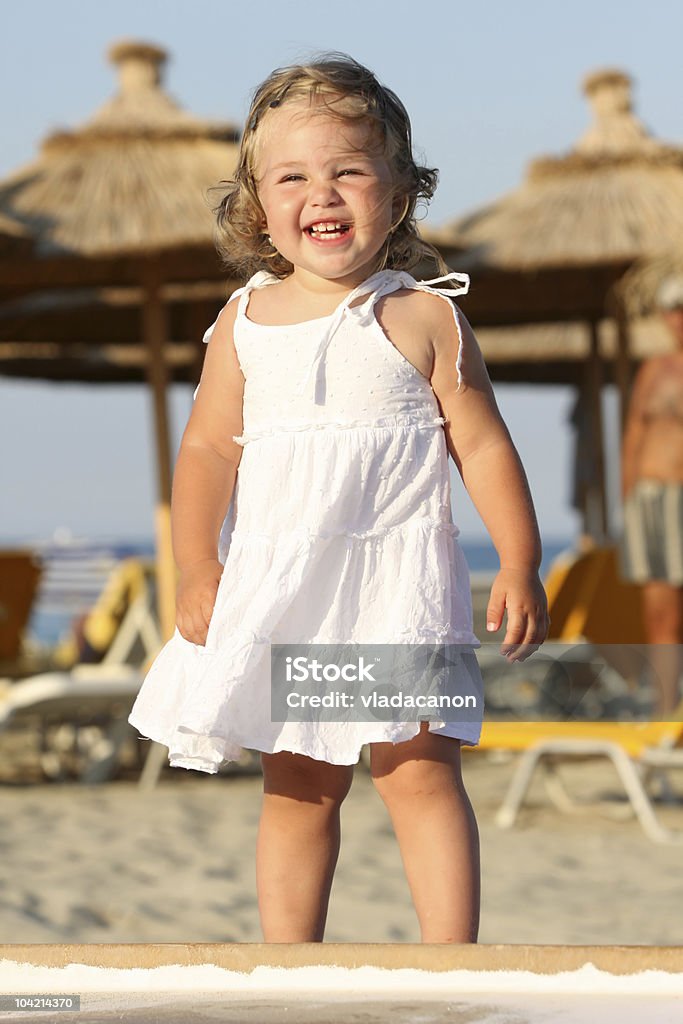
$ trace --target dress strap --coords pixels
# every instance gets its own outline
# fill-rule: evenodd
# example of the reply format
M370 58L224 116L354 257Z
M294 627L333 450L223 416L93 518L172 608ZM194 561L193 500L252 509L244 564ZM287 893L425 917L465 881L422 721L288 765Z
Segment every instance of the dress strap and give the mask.
M470 285L470 278L468 274L456 272L451 272L446 275L424 281L414 281L414 285L407 285L439 296L448 301L454 320L458 336L458 351L456 359L456 366L459 391L462 382L463 335L459 309L450 299L468 293ZM453 288L434 288L433 285L450 280L460 282L459 287Z
M455 272L427 281L418 281L406 271L383 270L370 277L350 293L336 310L331 321L323 335L314 354L308 374L299 393L303 395L311 394L315 404L322 404L320 373L325 354L334 334L347 316L363 327L374 319L374 305L381 296L402 288L413 288L436 294L448 301L454 316L459 342L456 366L458 377L458 390L462 381L461 367L463 346L461 326L457 309L449 297L465 294L469 291L470 277L466 274ZM438 289L431 286L450 279L460 282L459 288ZM351 306L355 299L365 294L369 296L364 302Z
M458 390L462 381L461 369L463 346L462 332L458 310L450 298L468 293L471 278L467 274L455 272L425 281L418 281L406 271L384 270L372 275L349 293L336 309L314 352L308 373L299 391L300 396L310 395L316 405L323 404L324 400L320 371L324 364L324 357L334 335L346 317L351 317L358 324L364 326L370 323L374 317L374 305L380 297L402 288L411 288L426 291L439 296L448 301L454 317L459 340L456 368L458 375ZM279 279L269 271L259 271L242 287L232 292L225 305L239 296L238 316L245 314L250 292L254 288L276 283ZM458 288L434 288L433 285L452 280L460 283ZM203 335L203 343L209 343L218 318ZM364 295L368 297L365 301L353 306L352 302Z
M245 285L233 291L222 308L225 308L231 301L239 296L238 315L244 315L248 304L249 294L253 288L260 287L269 284L274 283L279 280L276 276L266 271L259 271L248 280ZM212 335L218 319L218 316L213 324L205 331L202 341L208 344Z

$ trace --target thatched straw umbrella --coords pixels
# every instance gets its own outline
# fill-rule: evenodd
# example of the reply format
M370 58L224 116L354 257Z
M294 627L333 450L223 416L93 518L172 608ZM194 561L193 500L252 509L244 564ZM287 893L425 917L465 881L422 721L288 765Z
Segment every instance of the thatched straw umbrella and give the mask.
M626 315L615 291L615 285L636 258L674 245L683 234L683 149L654 139L632 111L630 76L618 70L608 69L588 75L582 86L592 108L593 123L567 155L533 160L520 187L495 202L458 219L441 231L442 247L450 243L458 250L457 265L479 273L466 311L478 322L491 326L562 320L584 322L590 354L580 392L581 416L589 420L597 477L591 490L598 493L598 511L591 513L588 506L597 494L587 495L583 509L585 532L604 537L608 533L600 398L604 371L600 357L599 322L609 316L616 320L618 340L614 372L621 396L623 426L631 376Z
M55 131L43 141L38 159L0 182L0 211L23 223L36 238L36 248L41 255L138 256L143 252L158 259L162 252L211 241L211 215L204 192L232 170L239 134L234 125L201 120L181 109L161 87L161 72L168 54L157 46L125 40L110 47L107 58L118 67L119 93L104 104L80 129Z
M37 159L0 182L0 213L26 229L35 241L32 260L14 259L2 268L0 296L25 305L5 308L6 348L0 355L15 362L24 355L23 373L55 379L127 379L115 361L107 368L111 350L93 347L101 331L107 345L111 308L101 292L89 298L102 315L93 317L70 354L74 364L66 377L60 349L39 354L32 366L27 346L37 343L28 324L46 317L69 334L68 298L34 293L38 287L123 284L137 292L127 303L138 303L141 321L136 332L143 340L145 356L137 360L135 373L147 381L153 397L158 473L158 501L156 521L159 609L163 636L173 633L175 580L170 533L171 467L166 396L169 329L167 303L170 290L181 288L182 282L221 281L222 275L213 243L213 219L206 190L231 174L236 160L238 132L234 125L205 122L182 110L162 88L161 71L167 56L162 48L126 40L111 47L108 56L118 69L120 91L80 128L53 132L43 143ZM203 315L184 331L197 340L209 320ZM100 362L100 374L87 377L86 365ZM82 297L71 295L71 307L78 309ZM193 297L185 293L184 300L192 305ZM129 317L127 330L136 330ZM118 343L119 358L125 345Z
M621 71L609 70L594 73L586 77L583 87L592 107L594 122L566 156L538 158L531 163L521 187L496 202L459 219L445 229L453 241L467 250L463 257L470 265L528 270L573 266L584 267L629 263L646 253L660 252L668 240L680 240L683 230L683 149L654 140L631 110L631 79Z

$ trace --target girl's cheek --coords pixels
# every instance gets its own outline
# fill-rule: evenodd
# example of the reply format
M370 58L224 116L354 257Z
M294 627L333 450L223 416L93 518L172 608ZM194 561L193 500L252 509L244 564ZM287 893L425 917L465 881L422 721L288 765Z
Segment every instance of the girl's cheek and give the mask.
M279 209L286 213L296 209L300 206L300 201L295 197L291 195L281 199L278 205Z

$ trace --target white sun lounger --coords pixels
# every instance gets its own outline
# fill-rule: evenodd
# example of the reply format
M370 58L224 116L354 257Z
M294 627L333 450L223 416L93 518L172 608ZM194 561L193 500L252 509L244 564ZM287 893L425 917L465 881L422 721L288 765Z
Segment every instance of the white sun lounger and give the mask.
M142 681L140 670L128 665L95 665L79 665L68 672L48 672L15 683L7 688L0 697L0 741L4 732L34 727L39 730L41 745L41 764L46 774L58 777L62 775L66 764L73 766L80 781L86 783L102 782L110 777L117 764L122 746L132 731L127 718Z

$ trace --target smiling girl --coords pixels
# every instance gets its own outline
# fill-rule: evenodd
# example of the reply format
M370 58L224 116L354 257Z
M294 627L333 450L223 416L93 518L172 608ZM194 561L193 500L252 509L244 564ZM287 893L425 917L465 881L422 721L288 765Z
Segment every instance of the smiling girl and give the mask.
M476 942L479 917L479 855L477 826L460 774L460 745L479 741L483 700L477 668L478 714L461 722L434 714L427 720L271 721L271 644L480 645L473 631L468 571L452 516L448 459L451 455L499 553L500 565L488 603L489 629L499 629L507 608L507 630L501 654L522 661L543 642L548 624L545 594L539 580L540 539L524 471L498 410L476 338L450 297L467 291L467 277L450 272L415 230L416 203L433 195L437 173L414 162L409 119L401 102L365 68L342 54L276 71L256 91L242 140L238 170L217 212L223 258L250 278L228 301L205 336L207 355L175 469L172 506L174 553L179 571L176 632L156 657L128 720L144 735L168 745L170 765L212 772L247 748L261 752L264 793L257 848L257 886L263 935L267 942L322 941L340 838L340 811L363 746L369 745L372 777L393 821L424 942ZM436 259L445 277L419 282L407 272L426 257ZM448 278L460 282L460 288L432 288Z

